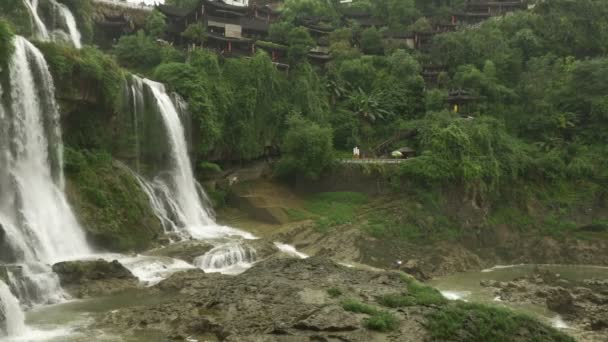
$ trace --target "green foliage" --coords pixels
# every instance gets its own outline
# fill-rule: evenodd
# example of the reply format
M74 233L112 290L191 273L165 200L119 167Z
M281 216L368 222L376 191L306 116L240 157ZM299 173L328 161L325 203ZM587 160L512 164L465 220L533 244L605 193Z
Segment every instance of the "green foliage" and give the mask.
M94 8L92 0L58 0L67 6L73 14L76 20L79 31L80 31L83 43L89 43L93 40L94 28L93 18Z
M160 46L150 37L146 35L143 31L139 31L136 35L122 36L115 47L114 50L118 60L123 65L133 68L151 68L157 65L161 62Z
M0 68L4 68L8 63L13 52L14 48L12 42L13 37L13 33L7 22L0 20Z
M342 306L344 310L357 313L362 313L370 315L374 315L378 313L379 311L375 308L366 304L360 302L354 299L349 298L342 301Z
M23 1L11 0L13 1L0 1L0 22L5 22L1 25L7 27L3 30L7 30L10 26L10 30L16 33L27 37L32 35L32 24L30 20L30 13ZM4 49L3 45L0 45L0 50Z
M379 298L379 303L384 306L395 308L411 306L418 306L439 305L447 303L447 301L437 289L421 284L414 280L408 280L407 292L396 294L388 294Z
M123 72L113 59L96 48L88 46L81 49L76 49L66 44L46 43L37 43L38 47L44 54L59 92L65 97L85 98L89 94L99 94L100 103L106 108L111 110L115 109L119 100L124 80Z
M327 290L328 295L333 298L334 298L338 297L342 295L342 291L338 288L331 288Z
M461 302L454 302L428 314L426 327L433 340L444 341L463 341L482 342L491 341L502 342L512 341L514 336L525 334L527 341L574 341L574 339L527 316L509 311L505 309Z
M381 33L374 27L366 29L362 32L360 42L362 51L367 54L373 54L380 55L384 54L383 38Z
M163 13L157 10L153 10L146 18L145 27L146 31L151 37L158 38L162 38L165 33L167 28L166 19Z
M89 238L96 246L116 252L133 251L140 251L151 247L163 231L161 225L149 205L149 200L130 171L114 162L107 152L98 151L78 150L66 148L65 153L65 169L68 182L67 191L70 202L75 208Z
M333 161L333 140L331 128L323 127L304 118L298 115L293 115L288 120L288 126L282 146L283 155L277 166L277 173L282 176L293 176L297 174L312 179L317 179L321 174Z
M204 42L205 42L207 38L207 34L205 29L202 24L198 23L192 23L194 24L190 24L182 34L182 36L188 39L193 42L202 46Z
M398 321L396 317L392 313L388 312L379 312L364 320L364 322L366 327L371 330L374 330L383 332L387 332L395 330L398 326Z
M386 20L392 29L406 29L408 25L412 24L420 15L419 11L416 7L414 0L377 0L373 2L375 6L373 10L375 15Z
M315 42L312 38L309 33L306 29L302 27L292 29L287 36L288 54L288 58L291 64L295 65L305 60L310 50L315 44Z
M403 175L417 179L429 181L441 181L450 180L458 182L467 186L474 201L483 201L486 195L499 189L499 185L513 180L520 176L530 164L529 153L528 149L512 137L508 135L503 125L495 119L484 117L468 120L452 117L452 113L444 112L428 116L419 126L420 142L425 151L421 156L402 166Z
M304 206L307 211L315 218L316 224L316 229L322 232L327 232L331 227L353 223L356 218L357 211L360 207L368 202L368 198L365 194L353 192L327 192L317 194L307 200ZM311 217L300 215L301 220Z

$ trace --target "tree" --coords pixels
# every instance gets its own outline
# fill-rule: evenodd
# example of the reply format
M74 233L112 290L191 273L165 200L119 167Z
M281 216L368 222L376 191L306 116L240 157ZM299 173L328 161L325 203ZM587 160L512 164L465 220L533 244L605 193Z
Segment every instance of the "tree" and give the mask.
M194 23L189 25L186 29L181 35L186 38L202 47L204 43L207 39L207 33L204 27L201 23Z
M279 162L276 170L279 175L286 177L300 175L310 179L318 179L322 173L332 162L334 153L333 146L333 136L332 129L328 127L323 127L304 118L296 114L288 118L287 124L288 128L282 146L283 156Z
M156 38L162 38L166 32L167 26L164 14L155 9L146 19L145 26L147 32L151 37Z
M144 32L140 30L136 35L122 36L115 47L114 51L120 63L127 66L134 67L153 67L157 65L161 62L161 58L160 47L150 37L146 36Z
M294 26L291 23L284 21L278 22L271 25L269 29L269 39L273 42L281 44L288 44L289 38L289 33L293 30Z
M309 33L306 29L302 27L298 27L290 31L288 35L288 58L291 64L296 64L306 59L310 49L314 46L315 42L312 38Z
M380 93L375 93L367 94L360 88L349 95L348 100L351 110L362 119L372 123L377 120L384 119L391 115L391 113L382 107L380 99L383 95Z
M381 55L384 54L383 38L381 33L374 27L366 29L362 32L361 39L361 48L364 53L369 54Z

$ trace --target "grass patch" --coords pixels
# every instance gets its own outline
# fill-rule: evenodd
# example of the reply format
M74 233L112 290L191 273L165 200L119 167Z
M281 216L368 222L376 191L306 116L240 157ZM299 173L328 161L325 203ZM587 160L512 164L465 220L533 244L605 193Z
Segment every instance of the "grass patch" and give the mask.
M338 297L342 295L342 291L340 289L336 288L331 288L327 290L328 295L333 298L334 298Z
M375 308L372 306L365 304L353 299L346 299L342 302L342 306L344 310L357 313L362 313L370 315L374 315L378 313L379 311Z
M364 323L368 329L373 330L384 332L391 331L396 329L398 325L398 320L394 315L389 312L384 311L382 312L378 312L365 320Z
M457 239L462 233L457 223L450 220L447 216L443 214L443 208L439 205L437 200L430 195L420 195L416 194L390 204L390 206L383 208L378 208L373 214L369 216L362 228L366 233L378 239L388 239L401 241L426 242L453 240Z
M347 224L354 222L357 212L360 207L368 202L368 198L365 194L354 192L328 192L315 195L307 200L304 206L309 215L302 211L298 210L290 210L289 214L292 218L301 220L315 218L315 229L320 232L325 233L329 231L332 227Z
M286 208L285 210L290 220L295 221L302 221L315 218L314 217L314 215L306 211L298 209L292 208Z
M446 304L447 300L443 297L439 291L431 287L423 285L413 280L409 280L408 285L408 292L400 294L390 294L380 297L378 301L381 305L392 308L396 308L403 307L421 305L439 305Z
M427 315L426 327L432 340L451 341L486 342L488 341L499 342L513 341L514 336L524 336L527 341L539 341L574 342L574 339L528 316L500 308L462 302L455 302Z
M342 303L343 310L370 315L370 317L365 319L364 322L365 327L371 330L385 332L394 330L398 325L398 320L392 313L380 310L372 306L365 304L353 299L345 299Z

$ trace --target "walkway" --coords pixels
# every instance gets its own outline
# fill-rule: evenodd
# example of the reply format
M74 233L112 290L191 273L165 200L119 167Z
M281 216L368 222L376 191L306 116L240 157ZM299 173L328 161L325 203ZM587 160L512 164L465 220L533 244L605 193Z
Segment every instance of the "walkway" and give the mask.
M369 158L365 158L363 159L343 159L339 160L340 163L347 164L399 164L407 162L415 158L403 159L379 159Z

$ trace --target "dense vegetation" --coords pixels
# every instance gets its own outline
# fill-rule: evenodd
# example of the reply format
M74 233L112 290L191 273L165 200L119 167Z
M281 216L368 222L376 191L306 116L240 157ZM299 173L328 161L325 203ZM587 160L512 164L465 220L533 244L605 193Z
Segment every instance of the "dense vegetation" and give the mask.
M607 36L603 29L608 5L601 1L587 0L574 2L561 0L538 4L534 10L518 12L498 20L489 20L478 26L436 36L428 51L416 51L382 42L382 30L426 29L430 18L445 18L447 2L387 1L357 1L351 6L369 11L378 17L387 19L387 28L361 30L357 25L339 25L340 5L328 1L285 1L282 20L271 27L269 43L288 47L288 59L292 67L288 74L275 70L268 56L261 52L253 59L221 59L200 49L185 57L152 43L153 31L123 38L115 50L119 60L128 66L143 59L128 54L157 49L157 57L144 63L152 75L183 95L190 103L200 127L198 160L246 160L259 157L267 145L282 144L285 157L280 169L316 178L327 165L326 157L305 149L298 149L294 144L331 151L325 140L331 138L336 149L349 151L355 145L370 153L381 142L406 131L413 138L396 141L392 147L408 145L417 149L419 158L403 167L402 176L431 184L464 184L471 199L481 205L500 194L505 185L515 182L558 182L566 179L606 183L606 147L596 142L606 140L607 113L605 76L608 66L604 58ZM323 18L322 25L339 28L327 36L333 60L322 68L310 65L304 55L316 42L307 31L298 25L300 18L315 15ZM448 89L466 89L479 98L466 112L476 119L464 120L448 111L445 102ZM436 86L425 85L419 72L428 63L446 66ZM297 135L292 113L314 125L302 125ZM452 9L461 6L463 2L454 2ZM571 30L555 29L567 25Z

